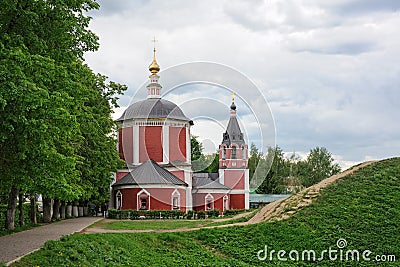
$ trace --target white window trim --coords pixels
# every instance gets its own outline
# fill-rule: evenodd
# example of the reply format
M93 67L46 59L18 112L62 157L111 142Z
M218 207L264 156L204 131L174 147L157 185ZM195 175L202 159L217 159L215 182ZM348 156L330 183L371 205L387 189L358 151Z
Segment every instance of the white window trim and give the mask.
M212 200L211 205L211 210L215 209L214 208L214 201L215 201L213 196L211 195L213 194L208 193L205 197L205 209L207 212L207 200L211 200L210 199Z
M178 198L178 202L177 204L178 208L175 210L180 210L181 206L180 199L180 191L179 193L178 189L176 189L172 192L171 197L171 210L174 210L174 198L178 197L176 198Z
M225 195L223 198L223 211L228 210L229 210L229 199L228 195ZM227 207L225 204L227 201Z
M123 200L121 191L119 189L116 194L116 209L122 209L122 200ZM118 198L120 198L120 205L118 208Z
M150 203L151 195L147 190L143 189L141 191L137 193L137 210L141 210L140 209L141 202L139 197L144 193L148 196L148 206L147 210L150 210L151 206Z

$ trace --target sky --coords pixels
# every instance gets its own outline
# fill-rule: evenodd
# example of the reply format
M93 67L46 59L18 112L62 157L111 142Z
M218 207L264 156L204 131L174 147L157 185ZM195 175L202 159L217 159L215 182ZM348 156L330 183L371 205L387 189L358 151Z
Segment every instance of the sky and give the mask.
M146 95L145 85L148 81L148 67L152 60L154 43L150 41L156 36L157 61L161 67L160 83L163 87L163 97L178 104L187 116L195 121L192 132L202 140L207 152L214 151L222 140L222 134L229 118L230 93L235 92L238 117L247 140L256 144L264 152L266 146L274 143L289 155L294 152L304 158L311 149L317 146L326 147L341 166L346 168L363 161L399 156L400 146L400 26L400 0L290 0L216 1L206 0L198 1L100 0L100 9L89 13L92 18L90 28L99 36L100 50L85 54L86 63L95 71L107 76L113 81L124 84L129 88L119 100L120 108L116 109L113 117L117 118L130 103L144 99Z

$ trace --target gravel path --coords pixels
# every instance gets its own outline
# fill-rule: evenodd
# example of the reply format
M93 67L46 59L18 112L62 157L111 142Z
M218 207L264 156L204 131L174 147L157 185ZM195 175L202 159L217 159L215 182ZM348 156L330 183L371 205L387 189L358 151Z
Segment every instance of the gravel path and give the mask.
M101 217L79 217L81 218L69 219L33 228L29 230L16 233L0 237L0 262L5 262L9 264L23 256L39 249L43 246L46 241L51 240L57 240L63 236L78 232L79 232L88 226L103 218Z

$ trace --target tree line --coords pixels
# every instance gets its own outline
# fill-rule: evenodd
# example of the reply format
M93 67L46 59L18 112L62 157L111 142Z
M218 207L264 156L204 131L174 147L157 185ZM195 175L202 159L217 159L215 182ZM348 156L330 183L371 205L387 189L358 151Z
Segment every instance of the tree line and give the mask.
M58 218L60 207L64 208L67 203L84 204L90 201L102 202L108 198L111 179L111 172L116 171L121 162L116 149L116 139L113 134L117 127L110 114L117 105L116 95L126 90L125 86L109 81L105 76L95 73L85 64L83 56L85 52L98 50L98 37L88 29L90 18L86 15L88 11L100 7L94 0L71 0L67 1L45 0L5 0L0 9L0 193L1 200L7 204L5 229L15 229L14 217L18 198L20 203L27 197L31 200L31 209L32 221L36 223L36 212L35 195L40 194L43 198L43 220L48 223L52 218Z
M248 163L250 183L250 188L257 188L256 193L265 194L272 194L295 193L299 191L303 188L308 187L319 182L324 179L340 172L341 168L334 160L331 153L325 147L316 147L311 149L306 159L303 160L294 153L289 158L285 157L284 153L279 146L268 148L267 154L262 154L253 142L250 146L249 158ZM219 153L209 154L204 154L202 144L195 135L191 137L192 155L192 163L194 170L199 172L218 173Z

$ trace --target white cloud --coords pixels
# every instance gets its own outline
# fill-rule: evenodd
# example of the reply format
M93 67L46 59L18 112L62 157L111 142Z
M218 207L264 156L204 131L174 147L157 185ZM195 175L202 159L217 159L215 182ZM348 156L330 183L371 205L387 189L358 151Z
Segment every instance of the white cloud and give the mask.
M308 0L298 1L280 1L276 0L260 1L136 1L122 0L108 1L102 0L100 12L90 12L93 19L91 27L100 37L100 51L86 55L87 62L96 71L109 76L112 80L129 85L129 89L119 102L122 107L127 107L137 89L142 88L141 92L133 100L138 101L146 96L143 86L147 81L147 66L151 61L153 44L149 41L156 35L157 40L157 57L162 69L160 81L166 92L171 84L191 75L209 75L197 69L194 73L168 72L167 67L191 61L211 61L231 66L248 76L260 89L265 98L269 101L275 120L277 132L277 144L285 150L307 151L316 146L324 146L337 157L342 166L362 161L369 157L383 158L398 155L400 144L397 140L400 135L398 100L400 96L400 17L398 1L347 0L325 1ZM170 93L167 97L180 104L191 99L198 99L190 105L182 105L186 113L195 116L202 114L200 97L208 96L220 102L203 113L226 126L229 103L229 92L193 85L192 89L181 89ZM242 90L241 96L258 115L266 108L256 91L244 87L245 81L232 72L222 74L220 84L226 84L228 88ZM238 113L244 122L248 137L253 141L258 139L256 125L243 101L238 107ZM219 144L222 132L210 132L193 127L205 139L216 138L215 142ZM273 128L273 122L264 120L265 126ZM218 69L209 70L218 74ZM119 108L114 116L121 112Z

